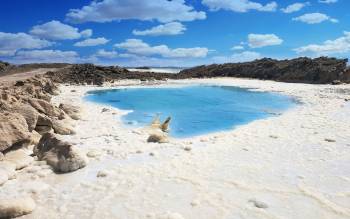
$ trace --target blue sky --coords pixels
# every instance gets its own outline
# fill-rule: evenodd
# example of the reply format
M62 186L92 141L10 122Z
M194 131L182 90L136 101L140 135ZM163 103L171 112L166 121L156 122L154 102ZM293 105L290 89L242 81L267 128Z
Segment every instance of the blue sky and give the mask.
M278 1L262 0L109 0L59 0L55 1L39 0L2 0L0 18L0 59L14 63L45 62L65 62L80 63L89 62L106 65L141 66L190 66L202 64L248 61L264 57L282 59L303 56L316 57L324 55L342 58L348 58L350 54L350 0L311 0L307 1L291 0Z

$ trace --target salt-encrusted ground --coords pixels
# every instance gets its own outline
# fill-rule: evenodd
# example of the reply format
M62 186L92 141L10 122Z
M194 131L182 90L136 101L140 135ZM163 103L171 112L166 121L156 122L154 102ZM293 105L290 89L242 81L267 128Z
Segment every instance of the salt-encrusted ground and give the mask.
M270 218L311 219L350 218L350 100L350 85L331 86L323 85L290 84L267 81L232 79L212 79L173 81L165 82L161 85L147 85L151 86L179 86L197 83L239 86L253 88L263 91L273 91L296 97L301 104L279 116L253 122L230 131L222 132L186 139L172 139L166 144L146 143L148 135L144 128L130 129L119 120L125 111L84 101L83 97L87 91L107 87L75 86L61 86L62 94L54 98L54 102L59 103L65 102L80 105L84 110L83 120L76 122L76 135L64 137L73 142L89 155L88 167L69 174L57 175L43 168L37 172L27 168L17 175L17 179L8 181L1 189L0 196L31 195L37 203L36 211L22 218L113 218L132 219L136 218L207 219L221 218L230 219L258 219ZM123 81L113 86L143 86L134 81ZM103 107L111 110L102 113Z

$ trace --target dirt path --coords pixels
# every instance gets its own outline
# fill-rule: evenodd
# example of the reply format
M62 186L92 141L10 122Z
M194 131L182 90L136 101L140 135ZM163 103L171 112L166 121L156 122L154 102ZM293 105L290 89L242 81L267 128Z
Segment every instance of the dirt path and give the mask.
M24 80L39 74L40 75L44 74L49 71L54 71L58 69L56 68L40 68L31 71L18 73L13 74L9 75L0 76L0 86L6 85L14 82L20 80Z

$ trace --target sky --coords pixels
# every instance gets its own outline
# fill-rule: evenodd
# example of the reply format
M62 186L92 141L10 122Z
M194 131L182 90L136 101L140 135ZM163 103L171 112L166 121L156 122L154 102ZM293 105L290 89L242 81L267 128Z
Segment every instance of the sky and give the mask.
M0 7L0 60L17 64L37 62L93 63L103 65L142 66L171 66L186 67L205 64L249 61L265 57L280 59L288 59L303 56L311 57L328 56L340 58L350 58L350 0L311 0L307 1L291 0L137 0L2 0Z

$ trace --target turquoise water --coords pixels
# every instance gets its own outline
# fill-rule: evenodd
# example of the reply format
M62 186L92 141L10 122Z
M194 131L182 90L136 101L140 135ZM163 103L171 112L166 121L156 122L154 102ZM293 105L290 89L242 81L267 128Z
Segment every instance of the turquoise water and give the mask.
M199 86L171 88L133 88L102 90L89 92L85 99L98 103L110 105L121 109L134 111L122 117L124 123L133 126L142 126L149 125L153 119L155 115L159 114L162 120L171 115L170 135L174 137L187 137L199 135L217 131L232 129L236 126L248 123L257 119L261 119L276 115L295 105L292 98L274 93L260 92L229 86Z

